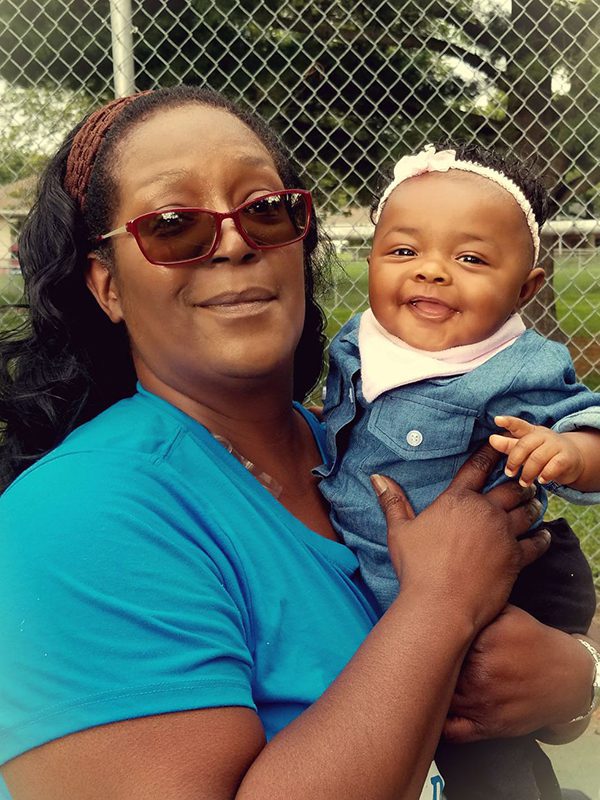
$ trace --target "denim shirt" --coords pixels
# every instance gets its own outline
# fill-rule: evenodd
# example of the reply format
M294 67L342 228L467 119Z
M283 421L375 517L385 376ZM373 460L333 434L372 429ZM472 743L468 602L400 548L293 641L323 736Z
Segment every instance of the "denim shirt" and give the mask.
M467 457L499 429L493 422L496 415L511 415L564 432L586 426L600 428L600 397L578 382L567 348L527 330L511 345L468 374L423 381L393 389L369 403L362 397L358 343L359 315L348 322L332 342L324 411L328 462L315 470L322 478L320 489L332 507L331 517L335 528L358 556L364 578L383 608L387 607L397 594L398 584L386 551L387 528L368 477L375 472L390 476L402 486L417 514L443 491ZM585 494L553 483L545 486L574 503L591 504L600 502L600 492ZM485 489L507 480L502 463L494 471ZM538 486L538 497L543 505L542 517L547 504L545 491Z

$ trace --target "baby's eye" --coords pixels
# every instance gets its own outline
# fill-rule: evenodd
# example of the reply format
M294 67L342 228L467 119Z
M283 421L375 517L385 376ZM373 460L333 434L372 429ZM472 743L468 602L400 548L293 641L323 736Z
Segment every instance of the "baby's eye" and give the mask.
M391 255L402 257L410 257L416 255L415 251L411 248L407 247L399 247L391 250Z
M465 263L477 265L484 265L488 263L480 257L473 254L464 254L459 256L457 260L462 261Z

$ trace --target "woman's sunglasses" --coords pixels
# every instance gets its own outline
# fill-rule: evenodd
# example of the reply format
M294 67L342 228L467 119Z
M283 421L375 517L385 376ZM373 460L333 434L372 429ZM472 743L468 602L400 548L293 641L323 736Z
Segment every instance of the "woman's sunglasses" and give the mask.
M175 208L147 213L131 219L122 226L98 237L96 243L124 233L133 235L144 257L150 262L158 265L173 266L207 259L215 252L220 240L222 221L231 217L244 241L253 249L263 250L285 246L302 240L308 233L312 205L310 192L299 189L287 189L266 194L247 202L228 212L219 212L201 208Z

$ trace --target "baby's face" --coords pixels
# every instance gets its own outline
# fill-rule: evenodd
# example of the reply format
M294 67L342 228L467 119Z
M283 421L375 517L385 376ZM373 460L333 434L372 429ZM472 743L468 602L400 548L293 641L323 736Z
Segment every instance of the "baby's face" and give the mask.
M369 261L369 293L372 310L380 324L389 332L416 348L435 351L476 342L489 337L519 308L533 296L543 281L542 268L531 269L533 245L524 214L511 194L485 177L459 171L428 173L411 178L398 186L386 202L376 229Z

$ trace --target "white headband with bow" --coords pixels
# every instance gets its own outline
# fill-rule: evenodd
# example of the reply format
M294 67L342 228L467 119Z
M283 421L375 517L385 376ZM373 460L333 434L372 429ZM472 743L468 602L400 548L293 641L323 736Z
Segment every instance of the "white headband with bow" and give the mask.
M510 193L523 211L531 235L534 251L534 257L532 267L536 265L539 257L540 247L539 227L531 205L523 192L516 183L499 171L474 162L456 159L456 153L453 149L436 151L434 145L427 145L419 154L401 157L394 167L393 179L386 188L380 200L374 216L374 223L378 222L383 208L392 191L401 183L410 178L429 172L446 172L451 169L465 171L480 175L496 183Z

